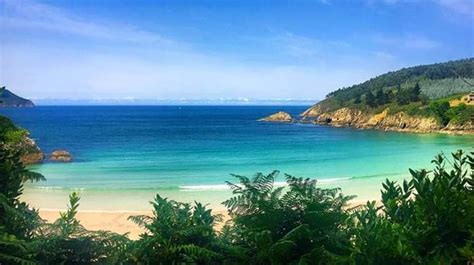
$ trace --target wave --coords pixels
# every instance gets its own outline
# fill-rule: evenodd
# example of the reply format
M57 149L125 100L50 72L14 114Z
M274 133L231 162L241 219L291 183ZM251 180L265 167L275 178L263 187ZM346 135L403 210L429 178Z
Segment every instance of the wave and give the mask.
M51 186L34 186L35 189L50 190L68 190L79 191L83 191L87 189L85 188L79 188L69 187Z
M225 184L212 184L206 185L208 184L204 185L189 185L179 186L179 190L180 189L184 191L219 191L230 190L230 189L229 185ZM340 178L336 178L318 179L317 180L318 183L326 184L338 182L352 179L352 177L344 177ZM283 187L288 185L287 182L274 182L274 187ZM238 183L237 186L241 186Z

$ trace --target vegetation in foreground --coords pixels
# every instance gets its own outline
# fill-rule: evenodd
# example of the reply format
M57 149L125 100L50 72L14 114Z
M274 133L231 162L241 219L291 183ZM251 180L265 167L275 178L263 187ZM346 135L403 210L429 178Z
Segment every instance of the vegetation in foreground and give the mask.
M47 223L38 217L38 212L19 200L24 182L44 180L43 176L28 170L20 163L18 151L4 144L5 139L1 139L0 152L0 264L382 264L466 264L474 262L474 153L466 154L461 151L452 154L452 160L440 154L433 159L434 170L410 170L411 179L398 184L389 180L382 184L381 203L370 202L362 206L350 206L350 200L354 197L343 195L340 189L325 189L318 187L316 180L299 178L285 174L288 187L273 187L278 171L266 175L258 174L251 178L236 176L238 183L228 183L234 195L223 203L227 208L231 218L219 232L213 226L222 219L200 203L182 203L157 196L152 203L153 216L136 216L129 218L146 229L137 241L128 240L127 236L105 231L87 231L75 217L79 206L79 196L72 192L67 211L60 214L60 218L53 223Z

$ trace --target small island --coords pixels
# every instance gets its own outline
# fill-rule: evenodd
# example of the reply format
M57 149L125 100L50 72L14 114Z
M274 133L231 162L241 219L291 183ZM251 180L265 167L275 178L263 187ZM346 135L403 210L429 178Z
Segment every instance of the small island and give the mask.
M271 122L280 122L289 123L293 122L293 118L292 117L289 113L281 111L263 118L258 120L258 121Z
M1 87L0 88L0 107L13 107L17 108L26 107L33 107L35 106L32 101L21 97L8 90L5 86Z

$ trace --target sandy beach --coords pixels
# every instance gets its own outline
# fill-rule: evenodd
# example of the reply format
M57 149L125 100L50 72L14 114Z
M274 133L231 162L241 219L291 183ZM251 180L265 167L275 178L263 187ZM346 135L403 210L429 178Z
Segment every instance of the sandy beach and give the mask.
M133 240L138 239L140 234L144 232L144 229L135 224L127 218L130 216L137 215L151 215L152 211L79 211L77 214L77 218L86 229L95 231L100 230L106 230L121 234L128 233L128 237ZM39 210L40 217L49 222L54 222L59 216L59 210ZM220 230L229 217L225 208L221 207L213 208L213 215L222 215L223 221L216 224L216 229ZM358 205L362 205L367 202L364 200L353 200L348 207L354 207Z
M144 229L135 224L131 221L127 220L129 216L138 215L151 215L152 211L146 212L135 211L121 212L90 211L79 211L77 214L77 218L84 227L89 230L106 230L121 234L128 233L128 237L131 239L138 239L140 234L144 232ZM49 222L54 222L59 216L59 211L55 210L39 210L40 217ZM228 218L226 210L222 208L222 209L213 210L213 214L222 214L224 221L216 224L216 229L220 229Z

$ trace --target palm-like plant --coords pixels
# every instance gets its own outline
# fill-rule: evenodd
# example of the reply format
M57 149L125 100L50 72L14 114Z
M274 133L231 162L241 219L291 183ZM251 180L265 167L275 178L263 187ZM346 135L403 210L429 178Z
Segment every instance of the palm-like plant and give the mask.
M44 224L38 231L39 235L35 238L36 258L39 262L46 264L120 264L126 260L127 245L129 241L126 236L106 231L90 231L85 229L76 218L78 210L80 198L77 193L73 192L69 197L69 203L67 211L60 213L60 217L52 224Z
M267 175L259 173L251 179L244 176L234 176L239 180L239 184L228 183L232 189L235 196L222 203L227 207L233 223L233 228L226 228L238 230L231 239L233 243L239 244L248 250L249 262L265 264L263 263L283 264L294 262L304 262L316 258L326 261L336 262L349 250L346 221L349 216L344 210L352 196L345 196L341 194L339 189L322 189L316 186L316 180L299 178L288 175L285 175L288 186L274 188L274 182L279 172L275 171Z
M210 263L218 260L222 257L215 250L219 247L216 243L216 234L213 228L214 224L220 219L220 216L213 216L211 210L201 204L196 202L192 207L191 204L178 202L156 195L155 200L151 203L153 207L153 216L139 215L141 216L132 216L128 219L145 228L145 232L141 235L139 240L135 243L133 255L133 262L141 262L149 264L171 264L194 263Z

